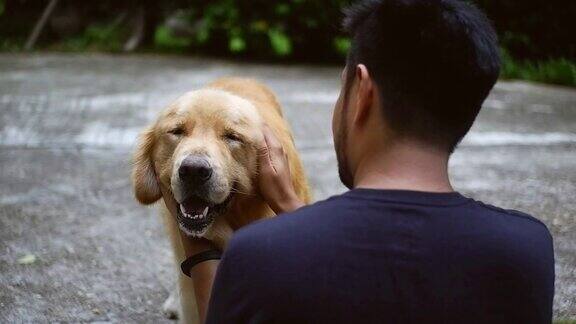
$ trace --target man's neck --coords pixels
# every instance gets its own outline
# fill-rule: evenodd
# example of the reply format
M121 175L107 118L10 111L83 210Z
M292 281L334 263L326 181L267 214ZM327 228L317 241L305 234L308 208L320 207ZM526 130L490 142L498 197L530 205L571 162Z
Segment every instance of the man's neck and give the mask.
M368 153L360 162L354 175L355 182L353 187L358 188L406 190L429 192L450 192L454 191L451 185L448 174L448 164L449 154L417 143L404 142L396 145L384 145L378 147L386 147L382 150Z

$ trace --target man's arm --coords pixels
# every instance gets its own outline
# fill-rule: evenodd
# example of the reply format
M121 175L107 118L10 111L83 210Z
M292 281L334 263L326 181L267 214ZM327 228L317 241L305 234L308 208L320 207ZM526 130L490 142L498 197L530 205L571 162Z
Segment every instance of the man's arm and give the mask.
M294 211L304 205L297 196L294 190L287 157L282 146L271 130L266 125L263 129L263 137L258 146L259 154L258 153L259 176L258 182L260 194L277 214ZM200 263L191 268L190 275L193 280L197 306L200 318L204 321L206 317L212 289L218 267L219 261L212 260ZM185 253L187 258L197 254L215 248L210 242L204 239L193 238L181 232L181 238ZM177 214L177 204L172 197L163 189L164 202L173 216Z

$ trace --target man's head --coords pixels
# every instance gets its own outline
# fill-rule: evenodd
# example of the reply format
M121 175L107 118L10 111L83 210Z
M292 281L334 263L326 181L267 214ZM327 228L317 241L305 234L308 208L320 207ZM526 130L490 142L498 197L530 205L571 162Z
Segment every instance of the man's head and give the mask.
M497 37L491 24L481 11L467 2L456 0L366 0L346 9L344 25L352 40L346 67L342 75L343 88L334 113L333 128L341 180L348 188L353 186L354 151L359 152L363 144L355 133L386 138L385 142L407 140L429 146L447 154L451 153L471 127L484 101L497 80L500 70Z

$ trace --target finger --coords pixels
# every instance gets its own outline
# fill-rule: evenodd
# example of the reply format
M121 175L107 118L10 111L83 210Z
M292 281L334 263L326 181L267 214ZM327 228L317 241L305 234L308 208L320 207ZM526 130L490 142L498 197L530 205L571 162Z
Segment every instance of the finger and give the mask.
M270 128L266 126L265 131L265 139L268 147L272 154L281 153L283 152L283 146L274 133Z
M271 160L277 171L283 170L286 166L287 162L286 157L286 155L282 147L273 151L270 153Z
M270 160L276 174L286 167L287 161L286 157L286 153L282 144L278 139L270 128L267 128L265 135L266 135L266 140L268 148Z
M257 149L260 151L267 151L268 149L266 142L266 132L268 131L267 128L268 128L266 124L263 124L261 128L261 131L262 135L259 140L257 144Z
M262 129L263 136L260 144L258 157L260 166L262 169L267 168L271 169L276 174L276 169L274 165L272 156L269 144L269 140L271 131L267 125L264 125Z
M284 159L286 155L283 144L281 142L275 134L270 130L268 130L266 138L268 147L273 162L282 162Z

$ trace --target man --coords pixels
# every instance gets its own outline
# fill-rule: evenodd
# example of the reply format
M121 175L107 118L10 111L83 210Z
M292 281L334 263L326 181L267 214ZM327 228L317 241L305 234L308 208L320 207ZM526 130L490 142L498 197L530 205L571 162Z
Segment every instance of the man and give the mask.
M342 90L334 111L333 128L340 178L350 191L306 207L298 201L291 186L288 166L281 148L269 130L264 130L266 139L260 159L260 192L276 212L284 215L246 227L235 234L221 261L205 261L194 266L192 273L202 316L211 293L206 319L207 323L470 323L551 323L554 283L554 265L552 239L545 225L529 215L495 207L467 198L454 191L449 180L448 161L452 151L469 130L499 74L500 65L496 35L486 17L474 6L459 0L381 0L362 2L346 11L345 25L352 39L352 45L342 77ZM206 242L185 238L191 255L211 248ZM212 279L218 265L218 270L212 289Z

